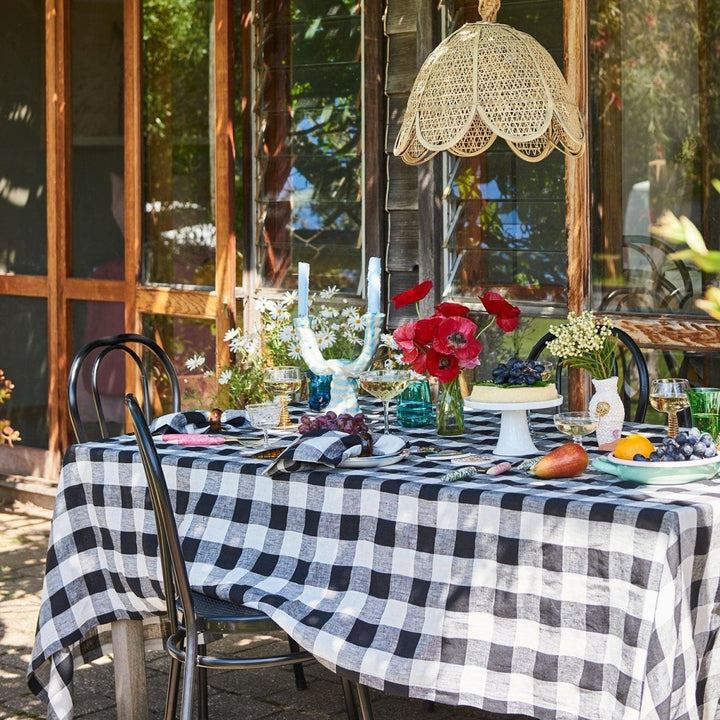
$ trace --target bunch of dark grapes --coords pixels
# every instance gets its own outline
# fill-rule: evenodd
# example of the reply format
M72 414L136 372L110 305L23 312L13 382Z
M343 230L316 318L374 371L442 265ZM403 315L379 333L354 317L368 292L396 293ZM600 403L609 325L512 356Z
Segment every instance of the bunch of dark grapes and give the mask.
M666 462L707 459L718 456L718 449L710 433L700 431L696 428L692 428L686 432L681 430L675 438L668 437L664 438L662 444L646 458L640 454L636 454L633 459L637 461Z
M298 429L299 434L305 434L313 430L337 430L353 434L368 433L368 427L366 423L364 414L360 412L354 415L347 413L342 413L338 414L333 411L329 411L323 415L310 416L308 415L302 415Z
M507 362L499 364L492 372L492 378L494 383L500 385L532 385L542 380L542 374L545 369L543 363L536 361L532 361L522 360L516 357L512 357Z

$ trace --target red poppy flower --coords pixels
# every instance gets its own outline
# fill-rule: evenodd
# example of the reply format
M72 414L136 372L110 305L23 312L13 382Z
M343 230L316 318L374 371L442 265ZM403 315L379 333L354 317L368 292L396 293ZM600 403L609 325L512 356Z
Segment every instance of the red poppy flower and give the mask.
M432 281L428 279L422 282L410 289L397 294L391 298L396 311L410 304L418 302L427 296L433 286Z
M432 346L438 327L443 320L443 316L434 315L430 317L418 320L415 324L415 342L426 349Z
M460 370L458 359L453 355L449 355L438 352L431 348L427 354L427 361L426 366L429 373L438 378L439 382L446 383L451 381L458 377Z
M397 328L393 333L393 337L402 353L402 362L413 365L418 362L418 358L422 357L422 363L424 368L424 354L417 346L414 339L415 333L415 322L411 321Z
M438 326L433 341L433 348L440 353L454 355L462 363L473 363L469 366L477 365L477 358L483 347L475 337L477 329L476 324L468 318L462 317L449 317L442 320Z
M461 316L465 316L469 314L470 310L467 306L461 304L450 302L445 302L435 306L435 310L440 314L446 317Z
M490 291L479 297L488 313L496 316L496 323L504 332L509 332L515 329L518 325L519 321L520 309L507 301L498 293Z

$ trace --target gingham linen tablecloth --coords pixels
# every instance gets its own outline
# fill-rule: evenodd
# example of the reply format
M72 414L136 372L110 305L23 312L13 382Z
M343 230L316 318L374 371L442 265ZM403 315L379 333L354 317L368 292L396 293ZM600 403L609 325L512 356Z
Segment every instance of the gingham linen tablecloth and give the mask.
M411 454L395 466L347 471L323 469L267 477L260 473L269 461L249 460L231 445L196 448L159 445L194 588L262 609L325 665L367 685L403 695L546 719L717 718L720 693L720 656L716 644L720 590L720 486L710 480L682 486L646 487L591 471L574 480L538 480L517 469L496 477L483 474L452 484L439 482L451 464ZM67 453L59 485L36 640L29 671L29 686L48 703L48 718L71 718L73 664L102 653L101 630L114 619L148 617L162 611L154 525L139 458L131 436L117 440L73 446ZM441 441L444 447L471 444L476 452L492 451L498 432L498 415L469 412L467 435ZM432 428L406 432L411 446L439 442ZM535 419L534 430L544 433L548 443L565 440L551 430L550 419Z

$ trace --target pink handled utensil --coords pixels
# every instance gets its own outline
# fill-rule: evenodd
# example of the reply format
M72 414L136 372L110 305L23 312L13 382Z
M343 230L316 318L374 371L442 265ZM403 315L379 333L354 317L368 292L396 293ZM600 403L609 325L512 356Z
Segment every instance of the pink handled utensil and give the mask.
M259 441L241 439L233 437L207 434L183 434L167 433L161 436L161 441L164 443L191 446L205 446L218 445L235 442L246 445L255 445Z

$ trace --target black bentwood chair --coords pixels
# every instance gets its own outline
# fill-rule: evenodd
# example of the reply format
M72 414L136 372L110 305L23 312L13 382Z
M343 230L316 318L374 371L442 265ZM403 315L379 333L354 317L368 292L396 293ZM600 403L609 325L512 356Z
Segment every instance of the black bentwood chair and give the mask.
M612 328L612 332L619 340L617 351L613 366L614 373L618 374L621 380L619 391L625 408L625 416L628 421L640 422L644 421L649 401L649 373L645 358L640 348L630 335L618 328ZM538 360L549 342L555 339L555 335L549 332L540 338L531 350L528 356L528 360ZM563 371L563 365L559 362L556 367L556 385L562 395ZM634 400L636 404L635 413L631 413L631 404Z
M215 598L190 589L187 570L168 490L160 460L145 418L136 398L128 393L126 400L146 476L156 523L164 590L170 626L170 635L166 641L166 648L171 660L164 718L170 720L175 718L179 685L180 664L184 665L181 711L181 720L192 720L196 683L200 719L206 720L208 716L207 669L260 669L293 665L296 687L304 690L306 686L301 664L315 659L310 653L302 649L290 638L290 653L271 656L208 656L200 635L250 634L279 631L280 627L261 611ZM347 714L350 720L357 720L358 716L351 682L343 678L342 684ZM357 690L363 720L373 720L367 687L358 685Z
M153 400L159 401L157 390L158 383L165 383L168 387L173 412L180 412L180 389L177 375L171 360L161 346L151 339L140 334L127 333L95 339L83 346L75 357L70 369L68 384L68 403L71 422L78 442L87 442L89 438L86 425L80 416L94 413L88 408L83 408L85 412L81 412L81 404L89 405L89 394L92 398L92 405L99 430L99 436L103 438L118 434L123 430L125 411L124 407L126 358L131 358L137 370L143 393L145 417L149 424L152 414ZM120 425L112 428L111 421Z

